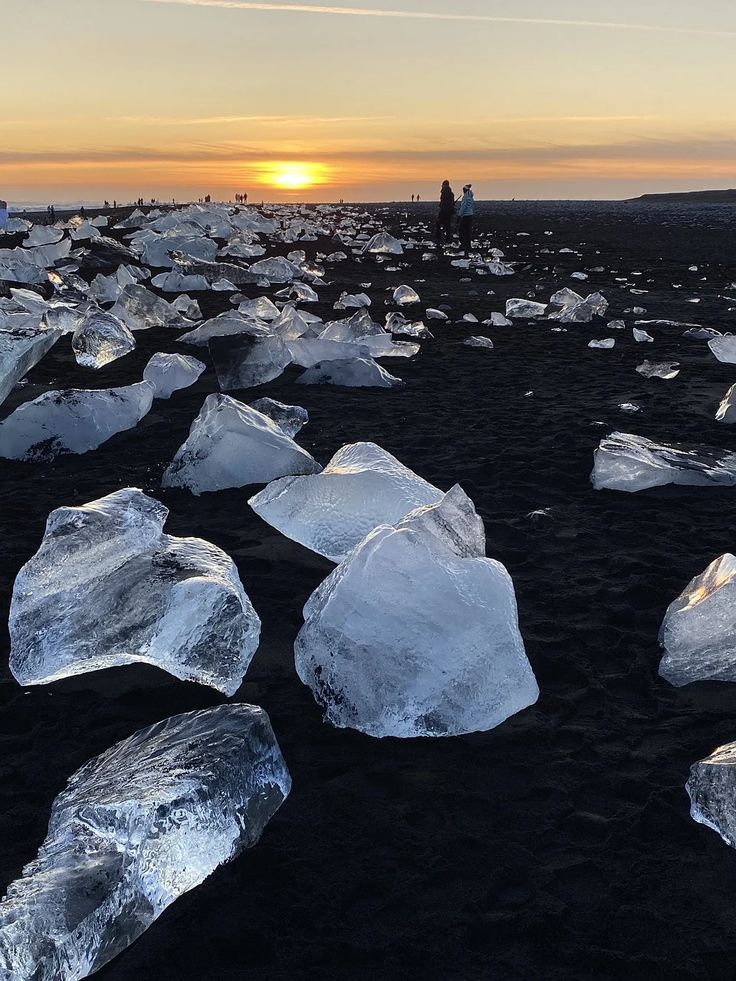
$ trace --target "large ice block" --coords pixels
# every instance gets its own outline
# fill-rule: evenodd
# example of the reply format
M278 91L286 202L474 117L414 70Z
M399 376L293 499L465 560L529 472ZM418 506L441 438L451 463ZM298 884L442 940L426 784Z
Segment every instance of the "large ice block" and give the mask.
M361 442L342 446L320 474L303 477L288 477L276 480L248 501L260 517L288 537L335 562L340 562L376 525L394 523L416 508L435 503L443 497L442 492L402 464L392 455L374 443Z
M369 357L359 357L319 362L306 370L296 381L297 384L310 385L327 384L344 387L369 387L390 388L403 386L403 380L391 374Z
M49 515L41 548L20 571L15 583L10 613L11 671L22 685L40 684L105 668L139 662L155 665L179 678L209 685L231 696L238 688L259 643L260 623L229 556L211 543L197 538L175 538L162 533L169 509L136 488L127 488L79 507L61 507Z
M16 384L51 348L62 335L61 329L28 326L10 327L0 327L0 405L4 402Z
M459 488L452 489L448 508L443 500L417 518L411 514L397 527L380 525L358 544L309 599L304 609L305 622L294 645L298 676L309 686L332 725L357 729L375 737L448 736L491 729L537 700L539 690L520 635L514 588L510 577L502 564L477 554L479 543L471 518L478 520L473 507ZM449 535L459 511L466 528Z
M211 394L205 401L201 411L192 424L188 438L178 451L163 476L162 487L186 487L195 494L258 483L265 483L286 475L314 473L322 469L309 453L294 442L272 419L253 408L223 394Z
M170 718L135 733L80 767L53 803L47 836L36 859L24 868L22 877L13 882L0 906L0 977L12 981L77 981L95 972L135 941L177 898L202 883L216 868L256 844L268 822L289 794L291 779L265 712L254 705L222 705Z
M610 489L632 492L669 484L708 486L733 486L736 482L736 453L715 447L683 444L661 444L640 436L619 432L615 432L602 440L594 455L594 467L591 477L595 489Z
M284 340L278 335L257 337L242 333L231 336L215 336L210 339L209 348L221 391L227 391L259 386L279 377L291 362L291 354Z

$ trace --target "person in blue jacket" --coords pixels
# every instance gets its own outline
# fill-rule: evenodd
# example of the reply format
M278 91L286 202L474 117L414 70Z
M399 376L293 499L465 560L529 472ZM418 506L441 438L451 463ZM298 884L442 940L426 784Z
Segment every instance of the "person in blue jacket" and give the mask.
M460 241L460 247L463 252L469 252L471 248L474 218L474 198L472 190L472 184L466 184L463 189L463 194L458 206L458 233Z

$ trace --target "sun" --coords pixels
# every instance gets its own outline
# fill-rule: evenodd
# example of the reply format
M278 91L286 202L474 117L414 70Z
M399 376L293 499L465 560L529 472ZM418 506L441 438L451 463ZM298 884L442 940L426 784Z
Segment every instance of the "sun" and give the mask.
M327 178L326 168L322 165L308 162L286 161L279 161L267 164L263 168L263 182L273 187L287 191L296 191L309 188L326 182Z

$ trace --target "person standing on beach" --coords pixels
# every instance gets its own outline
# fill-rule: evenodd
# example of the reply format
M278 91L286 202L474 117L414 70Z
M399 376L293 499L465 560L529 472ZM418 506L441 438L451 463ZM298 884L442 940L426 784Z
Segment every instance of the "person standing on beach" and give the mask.
M8 217L8 206L5 200L0 199L0 231L4 231L7 223Z
M442 184L439 203L439 211L435 229L435 239L438 246L443 244L443 235L446 242L452 241L453 235L453 224L455 213L455 198L452 189L448 180L444 180Z
M474 196L472 190L472 184L466 184L463 189L463 195L459 203L458 214L458 231L460 242L460 247L463 252L469 252L471 248L474 218Z

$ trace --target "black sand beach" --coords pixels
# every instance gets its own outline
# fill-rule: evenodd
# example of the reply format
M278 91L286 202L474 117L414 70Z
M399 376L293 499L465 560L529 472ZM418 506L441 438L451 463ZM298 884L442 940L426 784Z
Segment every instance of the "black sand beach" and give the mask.
M3 552L0 581L4 625L16 572L38 547L48 512L61 505L80 504L126 486L139 486L170 507L169 534L202 536L230 553L263 624L262 642L237 698L267 709L293 778L293 791L256 846L181 899L130 949L98 973L100 981L530 981L725 981L736 977L736 854L714 832L691 821L684 785L691 764L736 735L736 685L707 683L676 690L659 678L657 633L666 607L713 558L734 548L734 489L668 488L634 494L594 491L589 480L595 446L616 428L658 439L699 442L736 450L736 432L712 418L736 370L715 360L704 342L682 339L682 328L652 327L655 344L634 343L630 307L646 307L641 319L672 319L734 331L736 282L736 209L723 206L519 202L480 206L479 228L520 267L514 277L472 277L445 260L421 262L422 248L404 256L410 267L394 274L370 261L340 263L314 311L328 320L340 292L370 281L374 299L401 282L416 287L425 307L448 303L452 317L412 362L383 362L407 384L396 391L294 386L295 368L274 383L234 395L248 401L262 395L306 406L311 420L298 440L323 464L343 443L372 439L442 490L459 481L486 522L488 554L504 562L513 577L527 651L541 688L540 702L489 733L445 740L377 740L323 724L319 709L294 672L292 647L304 602L333 566L265 525L246 504L256 487L202 495L160 490L160 478L216 380L213 370L94 452L45 464L2 463L0 483ZM51 803L75 768L128 734L161 718L218 702L217 694L151 669L131 666L24 691L7 673L7 629L3 626L0 726L0 877L3 889L35 855L45 833ZM154 351L203 354L176 343L176 332L157 329L136 333L137 351L95 373L77 366L64 338L2 405L2 416L51 387L103 387L137 381ZM547 298L562 287L603 292L611 304L605 321L553 333L550 322L494 328L452 322L470 312L482 320L513 296ZM435 217L433 205L369 207L394 233ZM681 362L681 374L672 381L642 378L634 369L646 358ZM206 317L230 308L226 294L195 294ZM493 351L462 346L472 333L492 336ZM616 336L614 350L588 349L591 337ZM636 401L644 411L629 416L617 406ZM604 322L621 316L627 330L608 330ZM583 285L569 278L576 269L590 271ZM308 251L332 249L324 240Z

